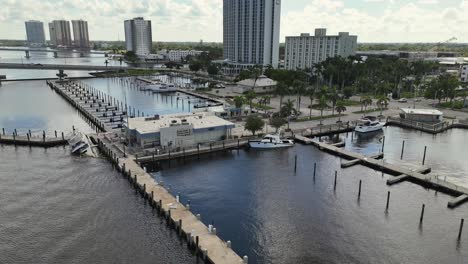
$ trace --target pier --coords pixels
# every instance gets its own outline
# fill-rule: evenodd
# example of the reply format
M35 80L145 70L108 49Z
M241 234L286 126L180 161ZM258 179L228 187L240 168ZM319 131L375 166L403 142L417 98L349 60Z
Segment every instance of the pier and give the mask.
M92 123L98 132L106 132L121 129L127 117L127 113L131 112L131 107L110 96L105 94L91 86L82 83L71 81L47 81L48 86L59 94L80 112L91 123ZM135 109L133 109L133 117L135 114Z
M201 214L194 215L190 210L190 200L184 206L179 195L175 197L166 190L163 185L157 182L144 168L140 167L136 161L134 156L126 155L114 145L104 136L98 136L98 145L102 153L104 153L124 176L128 179L135 189L158 213L166 222L169 227L173 229L183 239L187 241L189 247L206 261L210 263L230 264L247 263L247 257L242 258L235 253L231 248L230 243L225 242L218 237L216 227L211 226L206 226L201 220Z
M423 174L430 172L430 168L424 167L415 171L393 164L386 163L371 157L367 157L361 154L353 152L321 142L313 141L313 145L322 150L337 156L353 161L359 160L359 163L365 166L396 176L393 180L390 180L386 183L390 185L403 181L411 181L422 185L428 188L432 188L436 190L440 190L457 197L456 199L448 203L448 208L453 208L467 201L468 201L468 188L451 183L441 179L437 176Z
M441 133L454 128L468 129L468 120L452 120L451 122L445 121L435 124L420 122L398 118L392 117L388 117L386 125L396 126L405 128L409 128L428 133L432 134L436 134Z
M327 125L323 125L309 128L304 130L299 131L301 137L297 137L296 139L301 142L304 142L306 145L308 141L303 138L305 137L309 137L311 138L316 137L329 136L344 133L350 132L354 131L354 129L357 123L357 121L351 121L353 122L340 123Z
M47 137L44 131L42 136L33 135L28 133L24 136L14 133L11 135L0 134L0 144L19 145L23 146L46 147L51 147L67 145L69 138L65 136L62 131L60 138L57 134L57 132L55 132L56 137Z

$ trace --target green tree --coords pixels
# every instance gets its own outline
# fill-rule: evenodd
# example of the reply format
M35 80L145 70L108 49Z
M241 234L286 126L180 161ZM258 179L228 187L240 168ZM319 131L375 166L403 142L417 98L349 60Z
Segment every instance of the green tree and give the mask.
M332 105L332 115L334 115L335 108L336 104L339 99L340 98L337 90L336 87L332 87L329 91L328 95L328 99L329 99Z
M254 136L256 132L262 130L262 129L264 126L264 121L259 117L255 115L251 115L246 119L245 129L251 132Z
M273 117L270 121L270 125L276 129L276 134L280 128L288 122L283 118L279 117Z
M372 98L369 97L369 96L365 96L361 98L361 106L365 107L364 108L364 112L367 112L367 107L371 105L372 105ZM361 108L362 110L362 107Z
M235 98L234 96L234 100L233 98L235 105L235 107L240 109L240 107L241 109L245 101L245 98L241 96L236 96Z
M280 113L282 117L286 117L292 114L292 113L296 113L295 106L294 107L295 100L287 99L287 101L283 103Z
M388 96L387 98L385 95L381 95L377 98L377 102L376 103L380 110L380 116L384 115L383 114L383 109L386 108L389 102Z
M320 125L324 124L323 123L323 114L324 110L328 107L327 105L327 101L325 96L323 94L319 99L318 105L318 109L319 109L321 114Z
M201 62L200 64L198 61L193 61L195 62L191 62L189 65L189 67L190 71L197 72L202 68Z
M345 104L346 103L342 100L338 100L340 101L337 101L336 106L335 108L339 115L339 122L341 122L341 117L342 113L346 111L347 110Z
M219 71L218 67L214 64L210 64L207 69L208 74L211 75L217 75Z
M251 90L247 92L244 96L249 105L250 109L251 112L253 108L253 101L257 96L257 94L252 90Z
M308 89L307 94L309 98L310 102L309 109L309 119L311 119L312 118L312 114L313 104L315 97L315 90L313 89Z
M288 94L288 89L287 85L283 82L278 82L274 93L280 97L280 108L283 104L283 100L284 96Z
M300 107L301 103L302 95L304 95L306 90L305 87L306 87L304 82L300 80L295 80L293 83L294 91L297 97L297 112L300 112Z

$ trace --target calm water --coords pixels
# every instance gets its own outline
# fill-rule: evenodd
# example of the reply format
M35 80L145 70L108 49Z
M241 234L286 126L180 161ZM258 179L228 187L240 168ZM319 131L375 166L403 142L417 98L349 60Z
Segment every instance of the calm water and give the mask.
M194 110L193 106L199 104L203 104L207 101L182 93L160 94L145 91L140 91L139 89L124 82L120 82L118 78L98 78L82 80L83 82L92 86L122 102L127 101L127 104L133 107L146 115L179 113L180 112L189 112ZM168 78L167 76L163 76L164 80L174 83L190 83L190 80L183 78ZM134 78L121 78L124 80L133 81Z
M60 64L83 65L105 65L106 58L108 60L110 66L119 66L121 62L107 58L100 54L89 54L84 57L79 57L79 54L76 54L68 52L58 52L58 58L53 58L53 53L43 52L30 52L31 57L29 59L25 58L25 52L21 51L6 51L0 50L0 63L20 63L29 64L33 63L48 64ZM52 70L28 70L6 69L0 69L0 75L6 75L8 79L17 79L40 78L55 78L58 71ZM89 74L85 71L68 71L64 72L70 77L78 77L89 76ZM123 63L124 67L127 64Z
M184 162L180 161L162 165L162 170L153 174L156 179L164 181L174 194L180 192L184 200L191 199L193 211L200 214L207 225L214 221L223 239L232 241L234 250L241 255L248 255L250 263L466 263L468 259L468 236L464 236L461 242L456 243L460 218L468 218L468 204L463 205L455 210L447 209L447 202L453 197L432 191L407 182L391 187L386 186L388 176L362 166L340 170L340 159L320 151L311 146L298 145L292 149L273 151L246 151L218 154ZM421 150L421 144L434 139L396 128L387 129L387 154L390 163L394 160L400 142L391 144L392 139L409 138L416 149ZM433 152L445 152L445 156L458 160L458 167L464 160L457 152L445 151L443 135L439 137L440 145L431 147ZM373 139L366 142L361 141L351 148L370 153L377 152L378 145ZM424 224L419 226L420 210L424 202L426 206ZM386 192L391 191L390 211L385 214ZM333 192L334 170L338 170L337 191ZM319 164L315 184L313 178L313 162ZM359 179L363 182L361 200L357 199ZM428 164L435 165L436 154L428 156ZM295 175L294 170L294 155L298 155L298 169ZM407 160L416 159L417 155L408 151ZM451 136L467 136L455 130ZM452 176L457 173L457 167L452 170Z
M187 248L167 226L133 190L122 176L112 169L107 161L98 159L71 157L68 148L56 148L48 149L6 146L0 146L0 205L0 263L198 263Z

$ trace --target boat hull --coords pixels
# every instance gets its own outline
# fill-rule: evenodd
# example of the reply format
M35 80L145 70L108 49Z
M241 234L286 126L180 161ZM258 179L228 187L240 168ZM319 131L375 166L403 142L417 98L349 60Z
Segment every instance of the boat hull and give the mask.
M267 149L282 148L293 147L294 145L294 143L275 143L256 141L249 141L249 144L250 148L261 149Z
M386 124L382 123L381 124L374 126L356 126L355 131L355 132L362 133L368 133L372 132L381 131L385 125Z

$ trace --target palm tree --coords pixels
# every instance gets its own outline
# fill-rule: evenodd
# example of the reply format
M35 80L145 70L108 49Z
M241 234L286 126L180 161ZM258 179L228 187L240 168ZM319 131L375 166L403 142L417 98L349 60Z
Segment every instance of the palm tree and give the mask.
M300 112L301 98L302 96L305 92L305 84L304 82L299 80L295 80L293 83L294 90L297 96L297 111Z
M380 116L384 115L383 114L383 108L387 106L389 102L389 99L384 95L382 95L377 98L377 102L376 103L380 110Z
M283 82L278 82L275 90L275 94L279 96L280 96L280 108L281 108L283 104L283 100L284 96L288 94L288 89L287 85Z
M309 111L309 119L313 118L312 117L313 102L315 97L315 90L311 88L307 91L308 96L310 100Z
M287 101L283 103L283 105L281 109L281 114L284 116L288 116L293 112L295 112L295 108L294 106L295 100L287 99Z
M322 95L319 100L318 108L320 109L321 114L320 125L322 125L323 117L323 113L324 111L327 106L327 101L325 96L323 95Z
M257 96L255 92L252 90L248 91L245 95L245 98L249 104L250 110L251 112L253 108L252 107L253 101L256 97Z
M361 101L361 103L364 107L364 112L367 112L367 107L371 105L372 105L372 99L368 96L364 96Z
M346 103L342 100L341 100L336 103L336 108L335 106L337 113L338 111L339 117L338 123L339 122L341 122L341 114L347 110L345 104Z
M242 107L245 101L245 98L242 96L237 96L233 98L235 106L238 109L240 109L240 114L242 117Z
M335 108L336 104L339 99L339 95L337 91L336 87L332 87L329 91L328 98L331 102L332 104L332 115L334 115Z

